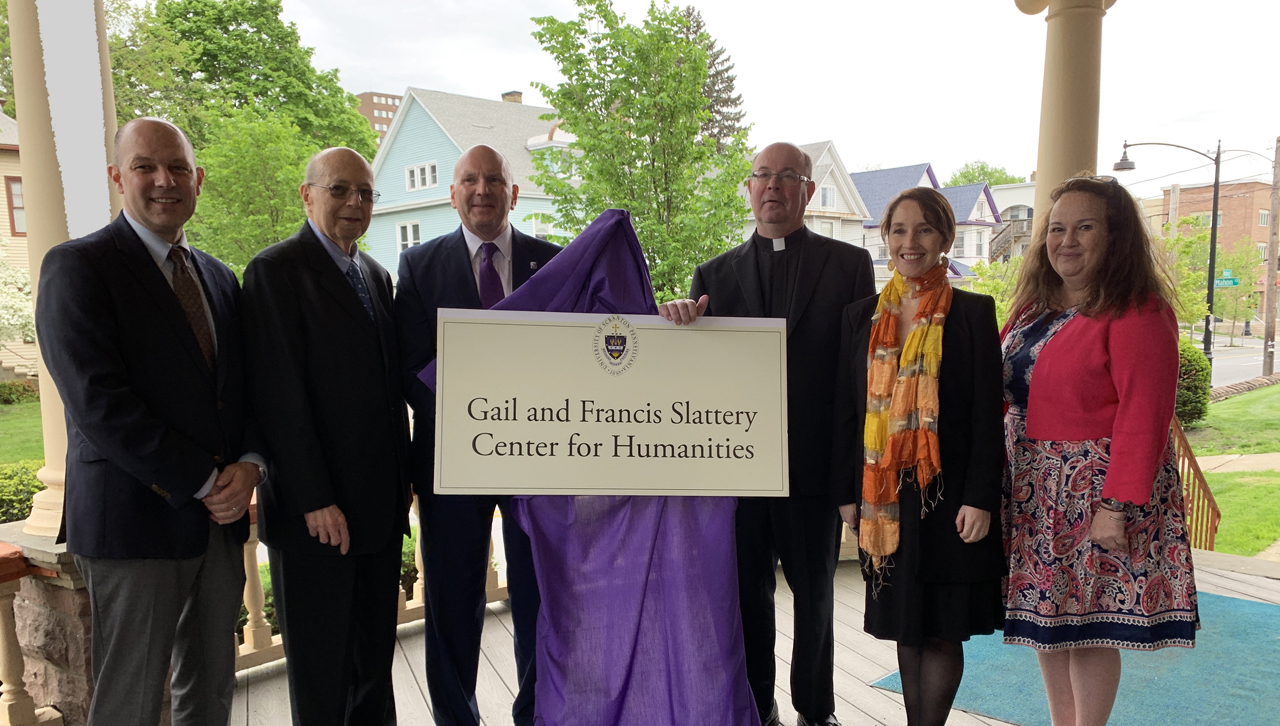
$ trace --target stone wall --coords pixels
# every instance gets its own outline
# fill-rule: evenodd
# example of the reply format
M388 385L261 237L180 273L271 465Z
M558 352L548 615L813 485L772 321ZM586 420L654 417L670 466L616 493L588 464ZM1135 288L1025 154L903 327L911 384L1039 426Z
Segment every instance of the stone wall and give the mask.
M1213 388L1210 392L1210 401L1213 403L1260 388L1280 383L1280 374L1274 374L1270 376L1261 376L1234 384Z
M64 716L66 726L78 726L86 723L92 692L90 644L92 631L89 598L86 589L73 589L43 582L33 577L22 579L21 588L14 601L15 622L25 661L25 679L28 691L38 705L56 706Z

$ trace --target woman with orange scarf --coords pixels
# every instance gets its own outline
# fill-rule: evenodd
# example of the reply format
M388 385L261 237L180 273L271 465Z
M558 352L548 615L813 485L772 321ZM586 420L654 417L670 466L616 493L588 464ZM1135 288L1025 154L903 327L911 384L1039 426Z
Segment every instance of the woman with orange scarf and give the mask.
M990 519L1000 506L1003 458L1001 354L994 302L990 297L951 288L945 256L955 237L955 215L946 199L932 188L918 187L902 192L887 205L880 224L895 272L881 294L846 307L837 392L833 491L843 519L857 534L866 587L865 631L880 639L895 640L909 725L945 724L963 672L963 641L976 634L988 634L1004 625L1001 580L1006 568L1000 536Z

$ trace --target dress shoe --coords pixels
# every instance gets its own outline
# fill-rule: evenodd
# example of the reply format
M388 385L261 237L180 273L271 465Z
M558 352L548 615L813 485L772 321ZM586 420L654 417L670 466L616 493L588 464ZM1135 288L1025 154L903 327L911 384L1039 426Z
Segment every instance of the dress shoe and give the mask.
M779 711L776 700L772 703L771 710L767 716L762 715L761 720L762 726L781 726Z
M822 719L816 720L810 720L802 715L797 715L797 726L841 726L834 713Z

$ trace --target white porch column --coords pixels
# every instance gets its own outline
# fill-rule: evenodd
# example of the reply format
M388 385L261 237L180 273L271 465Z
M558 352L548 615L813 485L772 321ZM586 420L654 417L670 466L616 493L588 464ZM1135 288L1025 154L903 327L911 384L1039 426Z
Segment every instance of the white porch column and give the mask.
M1100 88L1102 21L1106 11L1116 0L1015 0L1018 9L1031 16L1046 10L1047 33L1036 180L1035 213L1047 217L1050 210L1049 192L1062 181L1084 171L1096 174Z
M9 0L9 16L14 85L27 220L27 239L34 301L38 305L38 275L43 256L53 246L106 225L122 203L107 183L106 171L116 127L103 4L102 0ZM56 536L62 519L67 440L61 399L41 359L38 372L46 465L37 474L48 489L36 495L24 532L41 536Z

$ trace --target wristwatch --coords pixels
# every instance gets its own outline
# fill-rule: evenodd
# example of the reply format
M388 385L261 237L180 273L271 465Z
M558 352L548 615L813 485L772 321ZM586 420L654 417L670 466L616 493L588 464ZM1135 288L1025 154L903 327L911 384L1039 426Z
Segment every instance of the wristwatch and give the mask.
M1127 512L1129 508L1129 504L1126 502L1122 502L1114 498L1104 498L1100 500L1100 506L1103 508L1113 512Z

